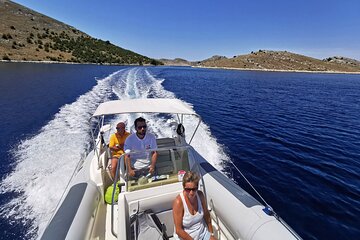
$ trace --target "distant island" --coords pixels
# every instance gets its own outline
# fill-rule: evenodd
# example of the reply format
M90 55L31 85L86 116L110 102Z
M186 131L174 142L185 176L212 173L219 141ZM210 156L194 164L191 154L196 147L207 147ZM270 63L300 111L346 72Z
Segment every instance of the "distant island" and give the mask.
M173 60L169 59L158 59L166 65L175 66L187 66L211 68L238 69L249 70L276 71L326 72L335 72L356 73L360 73L360 62L354 59L336 56L327 58L322 60L317 59L293 53L285 51L258 50L258 51L243 55L233 56L231 59L224 56L216 56L200 61L192 62L177 58Z
M153 65L184 66L247 70L278 71L329 72L360 73L360 61L340 56L329 57L321 60L285 51L260 50L243 55L235 55L232 57L218 56L214 56L204 60L192 62L181 58L171 59L153 59L123 48L117 46L108 41L94 38L79 30L73 27L25 7L8 0L0 0L0 61L25 61L71 63L116 64L121 65Z

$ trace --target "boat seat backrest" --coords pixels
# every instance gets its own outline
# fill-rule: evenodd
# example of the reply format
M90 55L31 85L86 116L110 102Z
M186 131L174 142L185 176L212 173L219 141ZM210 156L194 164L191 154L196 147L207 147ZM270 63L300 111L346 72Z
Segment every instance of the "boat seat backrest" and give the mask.
M156 215L160 222L165 226L165 230L168 237L172 237L174 233L174 228L173 213L171 208L170 210L168 210L156 213Z
M174 232L174 225L172 209L170 209L163 211L155 213L151 210L153 209L148 209L143 212L137 213L132 215L130 222L132 228L136 227L134 228L137 230L133 230L130 232L142 232L142 230L139 231L139 226L134 225L134 223L137 224L141 226L143 221L140 221L140 224L138 222L139 219L143 219L144 218L144 214L148 214L149 216L145 218L146 220L152 222L152 221L156 222L151 224L147 222L145 229L150 231L151 234L154 234L155 237L152 239L158 239L159 234L162 235L162 234L170 238L173 236ZM155 228L158 230L153 229L149 229L149 225L153 226L150 228ZM136 235L141 235L142 234L137 233ZM139 237L138 239L141 239L140 236Z
M157 175L170 174L176 173L180 170L186 170L190 169L188 161L189 161L187 149L177 149L175 145L175 140L172 138L160 138L162 139L157 139L158 148L165 148L174 147L173 149L165 150L158 150L158 156L156 165Z
M130 215L150 209L155 213L160 212L167 210L172 209L172 205L173 201L180 192L182 190L178 191L177 191L149 197L136 200L128 202L129 208L129 213Z
M171 149L169 150L164 150L158 151L158 156L156 166L156 170L158 175L169 174L175 174L180 170L190 170L188 154L187 150L181 150Z
M131 233L131 223L130 219L133 219L135 214L145 211L149 209L154 213L159 213L168 211L172 209L172 202L176 197L182 190L182 183L180 182L162 186L149 189L144 189L140 191L128 192L124 192L119 195L118 206L118 211L119 215L118 220L119 221L118 228L118 235L119 239L127 239L126 235ZM166 219L162 220L166 226L167 230L173 228L169 214L166 218L160 214L160 219Z
M157 144L158 148L162 148L175 146L175 140L172 138L160 138L156 140L157 142Z
M167 227L163 220L168 221L170 220L163 216L167 214L161 214L162 219L160 220L158 216L159 214L154 213L151 209L133 215L130 221L130 225L131 239L142 240L147 240L151 239L158 240L166 240L170 237L167 232ZM168 222L170 229L174 228L173 227L173 223ZM171 212L167 215L172 215L172 210ZM174 233L172 230L170 234Z
M174 163L174 155L173 150L160 150L159 152L158 150L158 155L156 165L156 170L158 175L169 174L173 173L175 168Z
M156 166L157 174L160 175L173 173L175 169L176 170L174 165L175 157L172 149L168 150L158 150L157 152L158 154ZM159 138L161 139L157 139L157 142L158 148L166 148L175 146L175 140L172 138Z

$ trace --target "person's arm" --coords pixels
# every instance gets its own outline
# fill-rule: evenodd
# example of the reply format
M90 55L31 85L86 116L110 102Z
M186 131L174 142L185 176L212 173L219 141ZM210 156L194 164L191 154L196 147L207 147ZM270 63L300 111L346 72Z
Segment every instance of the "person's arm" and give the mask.
M117 147L119 151L120 150L124 151L124 143L119 143L119 146Z
M206 200L204 195L202 191L198 191L198 194L200 198L202 206L204 213L204 219L206 224L208 228L208 231L212 234L210 238L210 240L217 239L212 235L214 234L212 225L211 220L210 212L209 211L206 205Z
M111 136L109 142L109 147L110 149L113 153L116 152L121 149L120 146L115 145L117 144L117 143L115 134L114 134L112 135Z
M115 151L117 149L114 148L115 144L114 135L111 135L109 142L109 147L111 151Z
M182 223L184 213L184 209L180 195L178 195L174 201L173 204L173 217L174 221L175 229L176 234L181 238L179 239L188 240L192 240L191 236L186 232L184 231Z
M130 155L125 155L125 164L127 171L130 176L135 176L135 172L132 168L131 166L131 162Z
M135 172L132 168L131 165L131 161L130 157L131 158L130 154L126 154L124 158L126 169L127 173L128 171L129 176L135 176ZM130 140L129 137L127 137L124 143L124 151L128 151L130 152L132 148L131 149L131 144L129 140Z
M158 154L156 151L153 151L152 153L151 160L151 164L149 168L149 172L152 173L154 173L155 168ZM157 149L157 144L156 139L154 135L152 135L151 146L152 149Z
M121 141L119 143L119 150L122 150L124 153L125 149L125 142L127 138L130 134L126 132L125 132L123 137L121 137Z
M158 154L155 150L152 154L151 163L150 168L149 166L149 171L150 173L154 173L156 163Z

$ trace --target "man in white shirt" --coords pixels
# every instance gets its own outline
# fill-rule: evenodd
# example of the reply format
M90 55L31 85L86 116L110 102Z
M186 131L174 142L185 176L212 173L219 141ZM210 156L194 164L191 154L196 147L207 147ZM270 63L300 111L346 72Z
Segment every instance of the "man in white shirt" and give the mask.
M152 148L152 150L157 148L156 138L153 134L147 133L147 129L146 120L140 117L135 120L134 124L136 129L136 133L134 133L127 137L124 146L125 151L136 151L133 153L131 153L125 156L125 161L126 167L128 174L131 178L137 178L142 175L154 174L157 157L157 151L146 151Z

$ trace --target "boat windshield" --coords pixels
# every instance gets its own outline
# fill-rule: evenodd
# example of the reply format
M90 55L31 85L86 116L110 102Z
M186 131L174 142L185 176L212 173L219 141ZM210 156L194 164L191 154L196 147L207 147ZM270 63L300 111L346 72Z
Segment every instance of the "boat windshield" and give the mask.
M155 172L151 176L148 172L146 167L144 171L138 171L136 177L128 177L127 171L125 170L124 159L125 155L129 155L131 159L131 157L137 154L140 155L146 155L150 158L151 153L152 155L153 150L148 150L145 152L132 152L124 154L121 158L120 171L120 177L121 181L125 182L127 192L128 191L134 191L149 188L170 184L182 181L182 178L186 171L190 170L188 146L173 146L171 147L164 147L156 149L157 155L157 159L155 167Z

